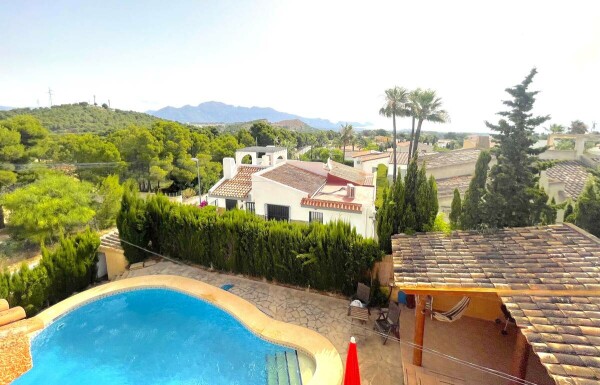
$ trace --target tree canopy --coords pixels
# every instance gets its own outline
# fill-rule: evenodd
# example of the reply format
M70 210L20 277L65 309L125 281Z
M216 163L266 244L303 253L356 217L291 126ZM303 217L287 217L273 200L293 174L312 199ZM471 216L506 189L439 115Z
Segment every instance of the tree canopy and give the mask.
M490 181L485 202L485 225L495 228L527 226L539 223L543 211L548 208L548 196L538 186L538 173L537 156L543 149L533 149L532 146L535 142L534 131L537 127L549 120L550 116L533 116L532 111L538 91L528 91L537 71L534 67L521 83L505 90L513 98L502 102L510 109L497 113L502 117L497 124L486 122L486 126L497 133L494 137L498 144L493 150L493 154L497 161L490 171Z

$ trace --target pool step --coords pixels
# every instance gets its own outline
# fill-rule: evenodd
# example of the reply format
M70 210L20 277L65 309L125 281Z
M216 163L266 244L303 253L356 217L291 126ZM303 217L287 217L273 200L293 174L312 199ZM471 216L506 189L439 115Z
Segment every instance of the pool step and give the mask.
M278 352L274 355L266 355L267 369L267 385L302 385L300 373L299 363L296 351L292 352Z

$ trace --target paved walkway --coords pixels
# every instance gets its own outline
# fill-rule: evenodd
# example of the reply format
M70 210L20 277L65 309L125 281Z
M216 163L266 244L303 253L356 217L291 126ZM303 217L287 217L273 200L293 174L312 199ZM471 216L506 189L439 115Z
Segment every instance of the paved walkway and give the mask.
M390 341L384 346L380 337L369 333L365 339L365 330L350 324L347 315L348 300L247 279L242 277L211 272L199 268L174 264L169 262L160 262L155 265L125 273L126 277L160 274L178 275L196 279L217 286L225 284L234 284L231 292L247 300L269 315L276 319L313 329L326 337L334 344L344 362L350 337L356 334L358 342L358 351L362 381L362 385L402 385L401 351L399 342ZM376 316L372 313L371 320L367 326L370 329Z

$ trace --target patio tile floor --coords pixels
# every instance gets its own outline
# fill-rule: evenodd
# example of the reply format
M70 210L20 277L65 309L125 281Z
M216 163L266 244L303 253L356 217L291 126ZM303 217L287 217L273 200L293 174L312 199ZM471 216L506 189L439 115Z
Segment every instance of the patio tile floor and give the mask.
M403 353L406 362L411 362L412 348L391 339L384 346L380 336L365 331L362 327L351 325L347 312L348 300L344 299L249 279L240 276L218 273L191 266L179 265L169 262L161 262L151 266L127 272L126 277L160 274L178 275L200 280L218 287L224 284L233 284L231 292L247 300L269 315L276 319L313 329L328 338L334 344L344 362L350 337L354 335L357 339L362 385L398 385L403 384L401 358ZM509 371L515 337L514 328L509 336L502 336L498 324L465 317L451 324L427 320L425 335L425 346L458 358L473 362L505 372ZM505 380L425 352L423 359L424 367L451 376L464 379L470 384L507 384ZM535 354L531 353L527 379L542 385L554 384ZM401 313L401 338L412 342L414 319L414 310L403 307ZM376 310L371 316L366 328L371 331L376 314Z

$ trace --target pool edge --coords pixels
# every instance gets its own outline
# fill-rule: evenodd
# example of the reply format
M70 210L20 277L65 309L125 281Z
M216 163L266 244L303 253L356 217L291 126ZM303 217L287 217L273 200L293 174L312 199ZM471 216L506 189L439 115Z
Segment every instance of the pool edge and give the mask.
M92 288L68 298L56 304L33 317L42 322L45 328L59 317L84 304L110 294L126 291L131 289L150 288L164 288L181 292L208 302L229 313L258 336L271 342L298 349L312 356L315 361L315 371L311 380L306 385L338 385L342 383L343 371L342 361L338 352L328 339L316 332L310 329L270 318L251 303L234 294L198 280L184 277L169 275L155 275L130 278L112 282Z

